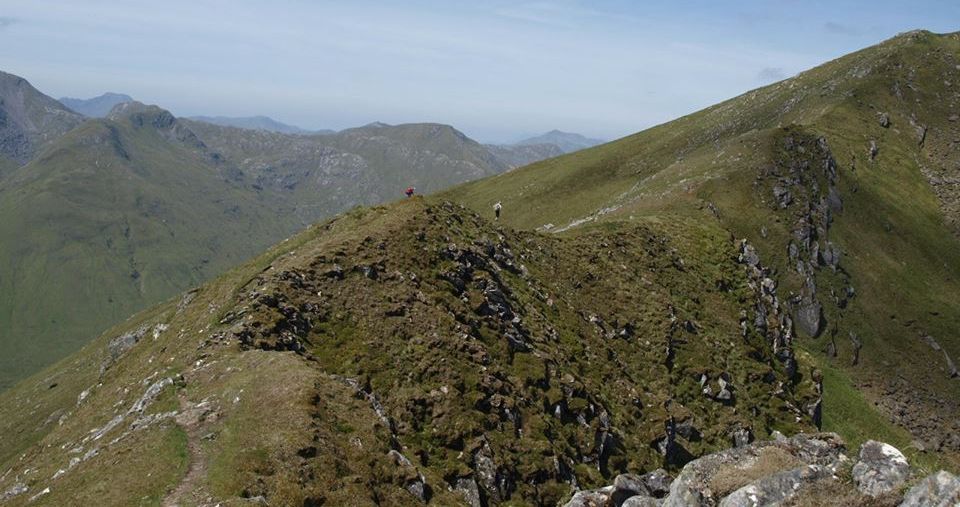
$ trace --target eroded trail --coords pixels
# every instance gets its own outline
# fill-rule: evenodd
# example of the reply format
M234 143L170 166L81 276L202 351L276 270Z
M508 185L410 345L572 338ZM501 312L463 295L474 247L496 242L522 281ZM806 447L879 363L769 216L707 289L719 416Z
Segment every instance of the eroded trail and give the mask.
M204 505L212 502L212 498L203 486L203 480L207 473L207 460L202 448L202 439L204 423L208 421L215 412L209 402L205 400L197 404L192 403L187 397L185 393L181 391L178 395L180 412L176 419L177 424L184 430L188 439L188 468L186 473L175 489L166 495L162 502L163 507L173 507L183 505Z

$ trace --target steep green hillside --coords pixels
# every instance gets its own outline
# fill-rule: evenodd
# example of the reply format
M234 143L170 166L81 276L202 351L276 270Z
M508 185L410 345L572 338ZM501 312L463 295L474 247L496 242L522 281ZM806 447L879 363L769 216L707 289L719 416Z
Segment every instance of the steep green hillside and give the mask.
M110 324L242 262L292 230L255 192L232 180L228 167L213 163L204 147L163 110L147 108L126 111L109 120L88 122L75 129L32 162L0 180L0 237L6 238L0 248L0 326L0 386L4 387L84 344Z
M940 35L912 32L683 118L603 146L537 164L503 175L460 187L446 194L489 216L491 203L503 201L505 225L552 231L574 230L590 223L630 222L670 213L711 221L754 244L782 287L795 297L787 304L798 323L799 344L826 367L837 368L836 386L826 385L826 419L853 433L868 434L878 422L867 412L852 410L850 419L831 419L831 403L845 410L851 406L867 406L853 396L852 382L890 420L912 431L916 447L954 453L960 451L960 401L954 364L960 353L960 247L957 224L960 189L958 166L960 43L957 34Z
M64 356L123 318L210 278L314 222L359 205L375 204L401 196L406 186L415 185L420 192L439 190L468 180L498 173L508 169L483 147L449 126L429 124L363 127L328 136L296 136L221 127L178 119L158 107L126 102L116 106L105 119L90 120L52 142L23 168L8 158L0 158L0 237L6 238L0 246L0 325L0 390ZM53 104L69 118L80 119L17 78L9 77L32 102Z
M458 206L418 198L379 208L358 211L314 227L194 293L143 314L108 333L56 367L0 396L3 469L14 469L0 480L0 492L21 485L29 489L12 499L15 505L50 487L43 502L103 498L107 503L209 501L265 496L272 504L410 504L422 497L440 505L460 503L473 492L487 502L556 503L574 486L596 486L619 471L680 466L696 454L728 446L736 434L745 439L812 428L817 419L817 381L805 359L793 360L786 345L774 349L769 339L777 331L740 322L739 314L755 303L771 308L771 325L776 319L776 293L762 293L755 282L758 264L737 260L742 247L716 224L689 219L646 220L620 227L595 227L562 238L503 230ZM123 485L96 487L119 466L155 474L126 473ZM135 449L152 448L150 457Z

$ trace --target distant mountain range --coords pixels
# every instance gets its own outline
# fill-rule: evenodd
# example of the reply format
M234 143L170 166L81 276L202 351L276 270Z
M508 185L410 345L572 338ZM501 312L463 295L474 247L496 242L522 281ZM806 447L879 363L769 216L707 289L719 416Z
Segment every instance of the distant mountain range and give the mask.
M607 142L603 140L588 138L580 134L563 132L558 130L553 130L544 134L519 141L514 144L519 146L542 145L546 144L558 146L565 153L569 153L583 149L589 148Z
M108 92L97 97L86 99L82 99L65 97L59 99L59 102L71 110L88 117L100 118L106 116L111 110L115 106L122 103L135 101L130 95Z
M522 140L512 144L487 144L487 148L496 156L512 167L520 167L535 162L592 147L606 142L598 139L591 139L579 134L562 132L558 130L553 130L544 134Z
M51 99L17 76L0 73L0 214L0 238L17 238L0 244L0 300L0 388L75 349L111 323L213 276L305 226L358 205L372 205L401 197L401 190L412 185L421 193L438 191L455 184L505 172L519 166L563 154L563 149L551 143L485 147L447 124L390 125L379 122L338 132L310 132L263 117L182 119L157 106L144 105L123 94L110 93L91 99Z
M515 168L541 160L602 144L603 140L588 138L580 134L552 130L541 135L524 139L512 144L487 144L486 147L493 155L510 168ZM187 117L190 121L201 122L221 126L276 133L302 135L320 135L335 134L335 130L328 129L310 130L284 123L263 115L244 117L214 116L198 115ZM61 98L60 102L69 109L88 117L101 118L106 116L115 105L135 101L130 95L109 92L90 99ZM381 122L373 122L363 127L386 127L391 125Z
M505 160L452 127L438 124L390 125L379 123L334 133L289 134L254 128L237 128L178 118L162 108L130 101L128 95L108 94L86 101L66 101L89 119L34 89L24 78L0 73L0 214L0 294L0 388L79 347L107 326L136 311L205 280L317 220L360 205L375 204L402 197L402 189L412 185L420 192L433 192L461 182L504 172L519 163ZM106 114L101 109L112 102L114 106ZM260 125L277 125L268 119Z
M188 119L223 126L290 134L325 134L334 133L335 131L326 129L322 130L312 131L295 126L283 123L266 116L237 117L215 116L193 116Z

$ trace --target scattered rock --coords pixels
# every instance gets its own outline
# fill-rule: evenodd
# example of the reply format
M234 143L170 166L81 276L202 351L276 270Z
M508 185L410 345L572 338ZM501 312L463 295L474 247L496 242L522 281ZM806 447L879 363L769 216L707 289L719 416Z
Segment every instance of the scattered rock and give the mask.
M793 199L790 190L784 186L778 184L773 187L772 192L773 190L774 199L777 203L780 208L782 209L786 208L792 203Z
M960 478L948 472L942 470L919 482L907 492L900 507L954 507L960 504Z
M387 455L401 470L404 484L403 485L406 490L423 503L427 503L430 498L430 491L422 474L417 470L406 456L395 450L390 450Z
M839 266L841 254L839 247L828 240L820 251L820 261L825 265L830 267L835 272Z
M753 436L751 431L746 428L738 428L731 433L731 440L734 447L743 447L750 444L753 440Z
M454 490L460 493L470 507L482 507L482 505L478 486L475 480L470 477L461 477L463 478L458 478L454 486Z
M29 487L21 483L17 483L5 491L0 497L0 501L5 501L9 499L22 494L28 491Z
M669 492L673 478L663 469L659 469L647 473L642 476L643 481L647 488L649 494L656 498L664 498Z
M634 474L620 474L615 479L613 484L614 490L611 495L611 500L615 506L620 506L626 499L636 496L650 496L650 493L642 477Z
M818 336L821 330L823 317L822 316L822 307L818 300L812 295L805 295L801 299L796 312L796 323L800 329L812 337Z
M620 507L659 507L663 505L664 500L645 496L635 496L627 499Z
M871 140L869 146L869 156L871 161L873 161L876 157L879 151L878 146L875 140Z
M857 334L850 330L849 336L853 349L853 355L851 363L853 365L857 365L859 362L859 357L860 351L862 347L862 343Z
M909 474L909 465L904 455L896 448L887 444L871 440L863 444L860 450L858 462L853 466L852 473L854 482L861 493L871 496L877 496L895 490L905 482Z
M606 507L610 501L613 490L613 486L611 486L598 490L578 491L563 507Z
M880 113L879 122L880 126L884 128L888 128L890 125L890 119L888 113L884 112Z
M754 247L746 242L746 240L742 240L741 245L741 251L739 261L750 266L756 266L760 263L760 259Z
M108 342L107 349L109 356L101 366L101 374L111 367L122 355L132 348L146 335L150 328L150 325L143 325L135 330L123 334L112 339Z

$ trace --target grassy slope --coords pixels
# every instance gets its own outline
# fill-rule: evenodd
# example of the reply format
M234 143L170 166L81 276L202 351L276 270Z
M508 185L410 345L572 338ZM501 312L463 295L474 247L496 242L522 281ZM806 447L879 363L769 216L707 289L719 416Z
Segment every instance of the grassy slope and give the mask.
M217 419L202 431L215 436L201 444L209 471L197 485L218 499L263 494L282 504L322 495L328 501L411 503L414 498L400 488L411 476L383 459L394 437L424 476L440 505L458 502L446 486L460 477L475 477L487 496L496 494L477 472L474 455L485 447L508 479L511 498L555 503L569 492L568 473L582 485L599 485L619 471L676 466L693 455L729 445L729 431L745 426L761 437L776 429L787 432L811 427L796 421L793 405L809 402L812 385L805 374L781 396L768 383L784 378L761 336L738 337L736 315L751 295L731 237L715 223L692 220L646 221L625 227L598 227L561 238L504 231L455 206L413 199L384 207L354 212L306 231L250 263L204 286L188 306L169 302L115 328L68 360L0 395L1 433L13 436L0 446L0 461L13 469L0 483L1 491L19 480L35 491L52 486L47 502L56 503L64 494L86 496L115 460L142 467L123 451L141 440L169 438L168 447L154 458L160 478L129 474L135 494L174 489L185 469L181 442L171 421L132 433L115 446L101 444L99 457L51 480L80 440L136 398L150 380L180 373L186 377L179 394L195 403L205 399L216 407ZM270 349L299 321L287 310L274 310L265 294L307 316L312 329L301 337L315 359L308 362L290 353L237 349L237 338L251 336ZM157 339L146 338L97 381L106 341L122 331L160 322L170 325ZM486 311L483 287L500 287L519 320L529 351L511 350L504 335L518 328ZM703 372L713 378L727 370L737 388L735 406L704 398L696 381ZM697 432L677 439L678 455L666 461L650 445L662 435L668 417L690 422ZM392 424L386 426L334 378L339 375L356 378L378 396ZM473 279L461 295L444 277L462 267L453 251L469 251ZM616 443L598 460L597 438L606 427ZM314 458L296 458L311 440L323 447ZM667 340L675 340L676 354L671 368L665 364ZM134 501L111 488L108 503ZM692 321L693 332L670 322L671 307L679 322ZM629 325L633 328L627 337L604 336ZM345 280L325 274L341 263ZM364 276L362 268L373 266L379 273L375 280ZM90 386L91 394L78 405L77 393ZM155 406L175 397L171 389ZM603 328L587 320L591 315L601 319Z
M398 196L411 183L425 192L504 170L481 146L447 126L429 124L357 129L332 136L292 136L217 127L189 121L170 127L168 114L155 107L132 105L112 120L91 120L57 142L28 165L18 169L0 160L0 235L18 239L0 244L0 290L12 297L0 298L0 390L71 352L110 325L139 310L209 278L263 250L267 246L317 220L361 204L373 204ZM185 125L195 130L209 146L230 160L216 160L181 128ZM331 159L342 162L324 172Z
M929 332L956 358L960 353L960 280L960 247L939 209L937 199L919 168L949 165L929 151L940 135L941 155L951 140L948 117L957 112L957 97L948 83L957 81L958 40L956 34L941 36L921 33L901 36L882 45L849 55L790 79L618 141L457 188L445 194L489 215L491 202L504 201L504 222L517 227L562 226L579 219L622 220L666 213L697 214L711 202L718 208L723 223L736 235L757 244L765 261L781 268L784 288L797 289L799 281L786 261L785 239L792 225L771 212L769 186L753 190L758 171L772 163L778 127L794 123L826 138L840 166L840 187L845 209L836 219L830 237L844 250L843 266L850 274L859 296L842 316L828 309L827 321L838 326L840 355L834 366L821 352L824 340L803 342L828 371L825 407L827 415L832 404L851 417L843 422L828 414L826 423L842 431L854 443L874 432L900 435L892 441L908 446L910 437L873 411L858 410L868 406L849 384L871 384L864 390L873 398L883 380L904 374L914 385L957 403L955 383L947 378L942 358L919 339L919 332ZM847 369L851 357L847 331L855 331L864 341L861 367ZM926 147L919 150L910 116L931 127ZM870 138L878 141L881 151L875 162L866 161ZM894 126L886 130L879 125L878 112L889 112ZM894 95L895 82L904 90L902 100ZM769 229L769 240L760 236L761 226Z
M0 210L5 218L0 226L0 236L13 239L0 245L0 291L17 296L0 300L0 386L4 387L82 345L108 325L214 275L260 251L265 246L283 236L276 217L248 191L226 180L217 168L186 147L166 141L158 130L103 120L93 120L67 135L57 146L0 182Z

